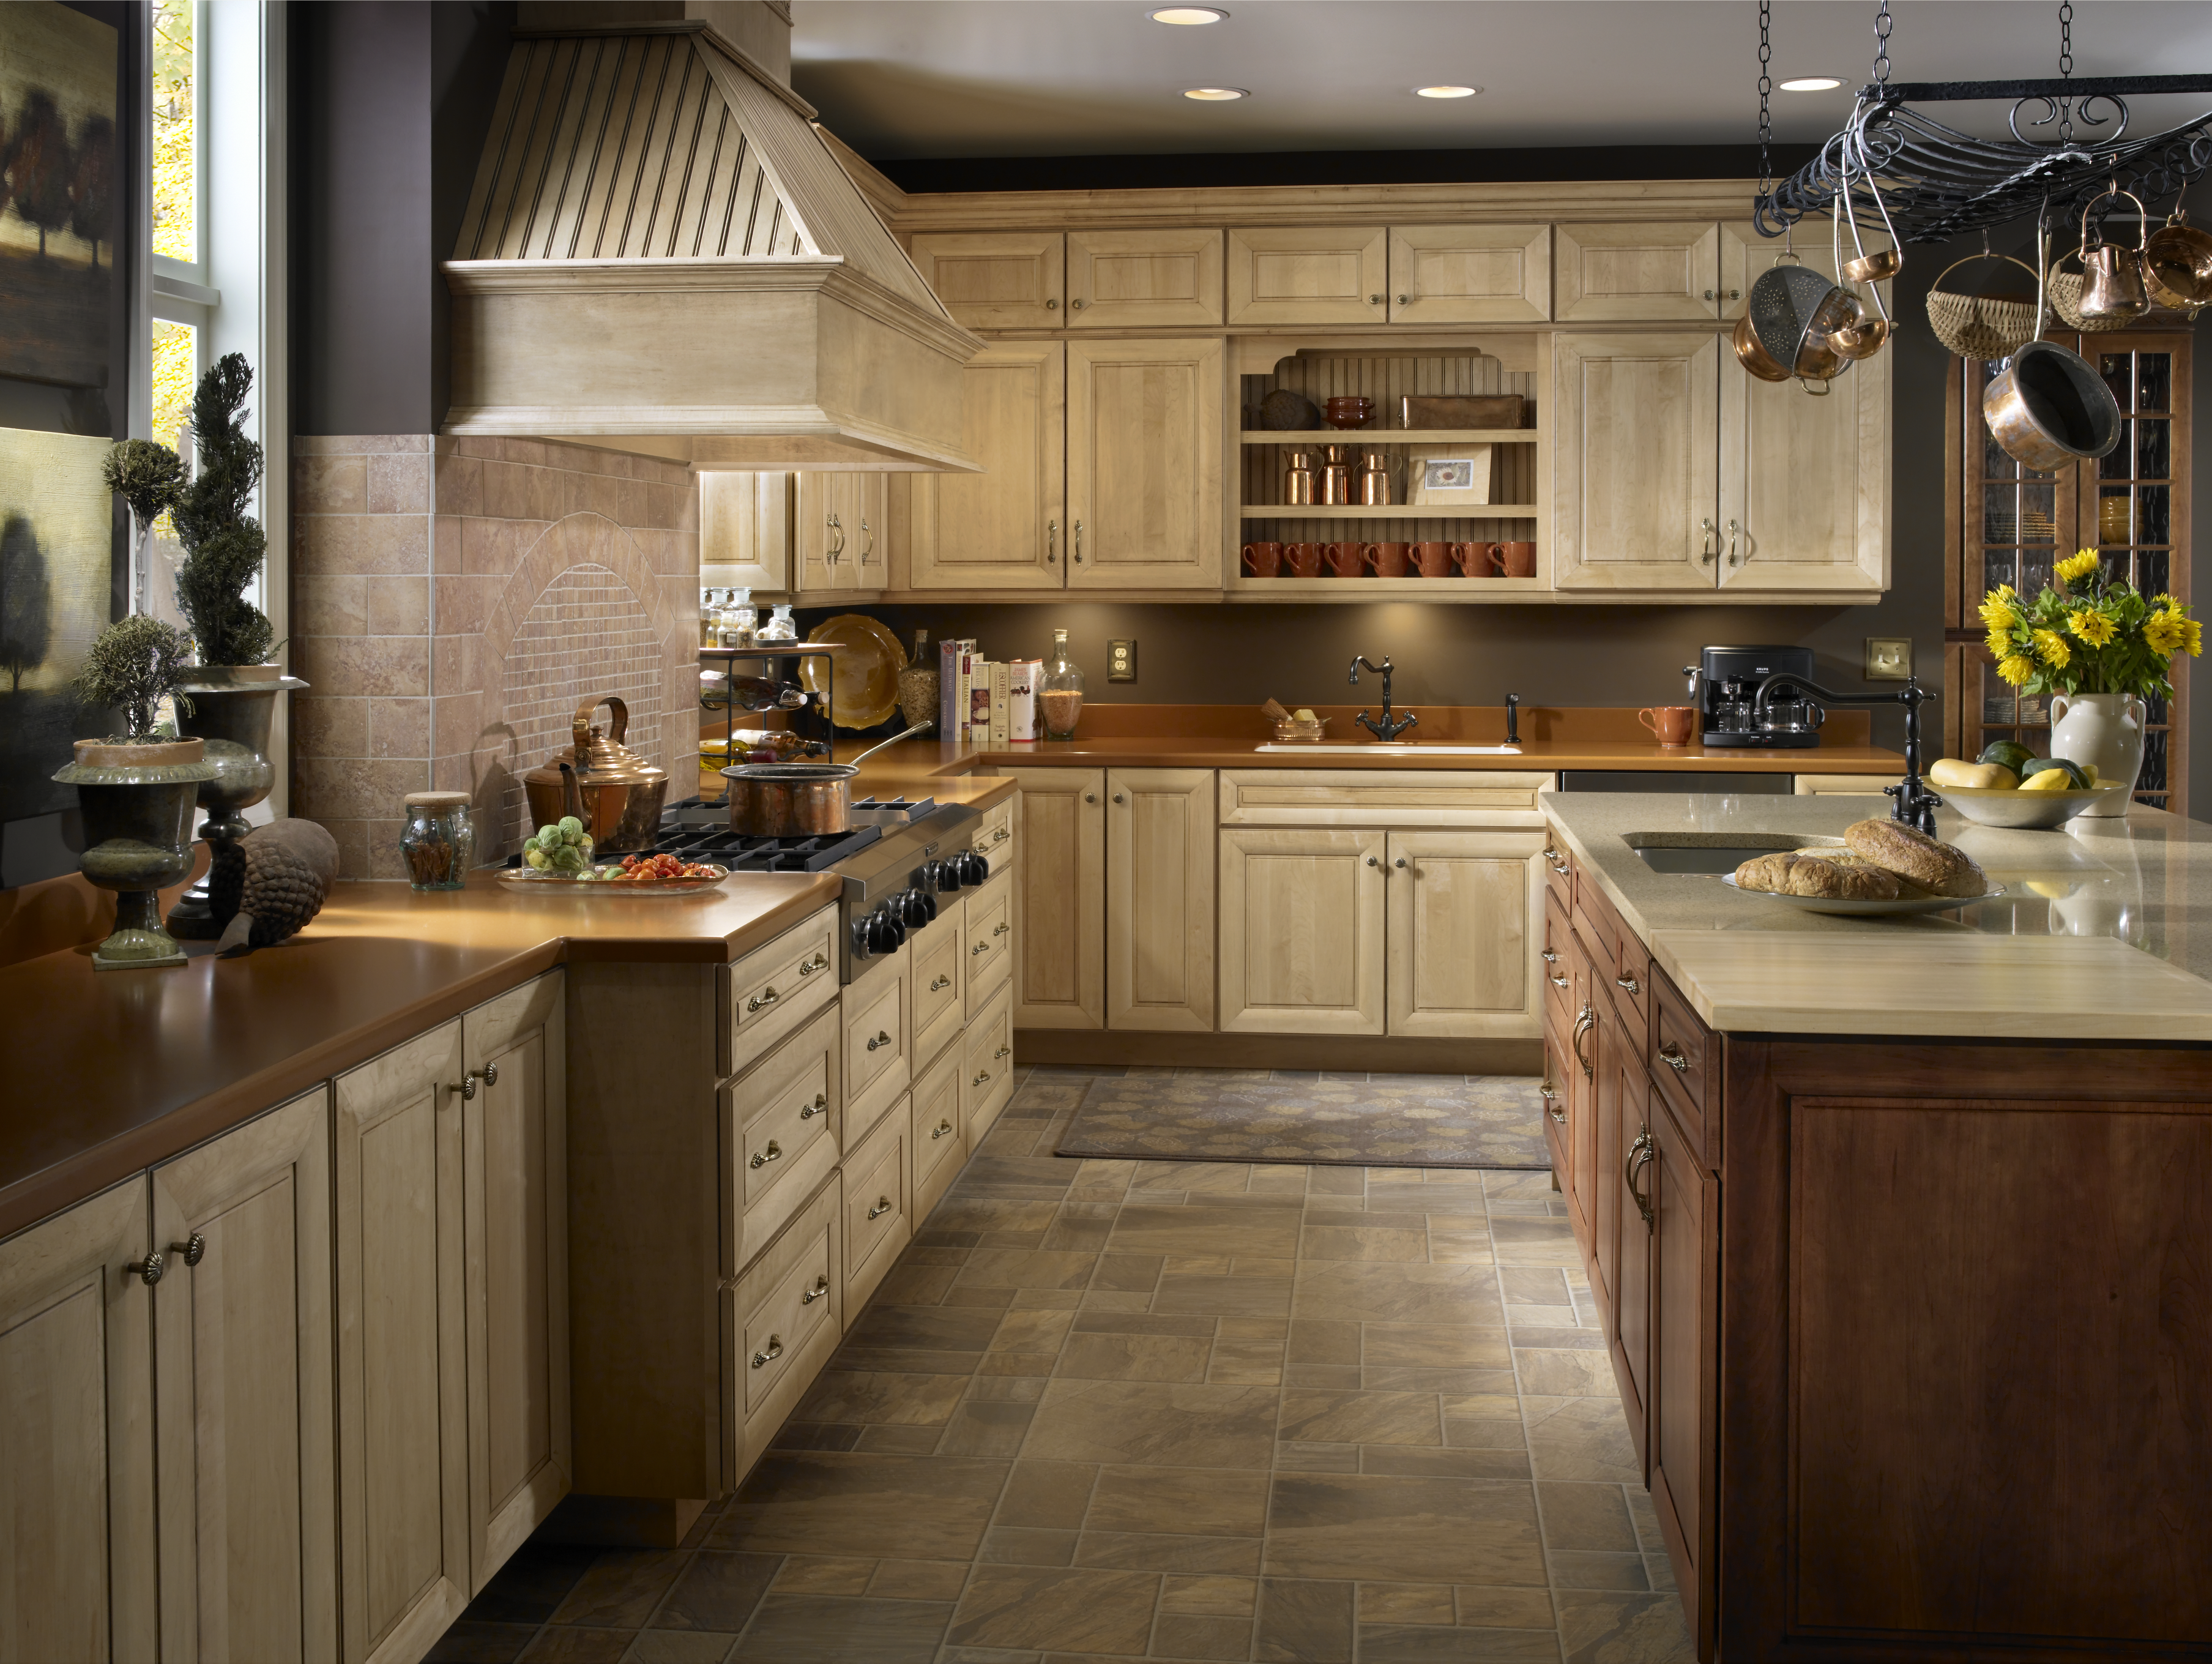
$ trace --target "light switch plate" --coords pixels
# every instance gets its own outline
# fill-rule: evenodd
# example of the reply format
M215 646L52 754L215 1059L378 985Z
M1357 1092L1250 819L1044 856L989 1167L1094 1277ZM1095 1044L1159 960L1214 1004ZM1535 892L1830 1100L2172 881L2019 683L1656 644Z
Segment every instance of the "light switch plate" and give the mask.
M1864 640L1864 679L1906 681L1912 674L1912 642L1910 638L1869 638Z
M1133 639L1109 639L1109 683L1133 683L1137 681L1137 644Z

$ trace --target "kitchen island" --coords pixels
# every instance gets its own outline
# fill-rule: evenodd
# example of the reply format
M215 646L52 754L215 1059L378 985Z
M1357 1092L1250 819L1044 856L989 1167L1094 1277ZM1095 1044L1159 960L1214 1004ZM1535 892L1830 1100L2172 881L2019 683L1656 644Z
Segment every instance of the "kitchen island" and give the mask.
M1866 799L1547 795L1546 1079L1553 1157L1701 1659L2199 1658L2212 1631L2212 1428L2203 1383L2212 1374L2212 940L2195 920L2212 893L2212 829L2151 811L2052 833L1995 832L1940 812L1939 834L1974 854L2007 894L1948 914L1891 920L1833 918L1724 887L1715 874L1656 871L1638 851L1835 836L1871 807Z

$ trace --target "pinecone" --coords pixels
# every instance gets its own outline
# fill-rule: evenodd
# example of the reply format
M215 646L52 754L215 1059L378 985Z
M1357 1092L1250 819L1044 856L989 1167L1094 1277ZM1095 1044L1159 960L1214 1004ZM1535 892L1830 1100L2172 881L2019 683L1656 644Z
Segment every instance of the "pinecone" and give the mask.
M280 819L258 829L240 841L244 873L237 908L222 939L228 947L243 941L255 948L274 944L301 929L318 914L337 871L338 853L332 835L319 823L298 819Z
M226 841L214 843L210 869L206 876L209 912L214 934L219 935L240 910L240 898L245 883L246 862L241 843Z

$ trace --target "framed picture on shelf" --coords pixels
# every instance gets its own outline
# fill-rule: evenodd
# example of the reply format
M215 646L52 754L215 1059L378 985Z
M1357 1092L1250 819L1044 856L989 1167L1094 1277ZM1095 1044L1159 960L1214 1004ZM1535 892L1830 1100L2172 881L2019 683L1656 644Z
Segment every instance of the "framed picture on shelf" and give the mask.
M1407 465L1407 501L1411 505L1444 507L1479 507L1489 504L1492 447L1486 444L1449 446L1435 445L1410 446Z

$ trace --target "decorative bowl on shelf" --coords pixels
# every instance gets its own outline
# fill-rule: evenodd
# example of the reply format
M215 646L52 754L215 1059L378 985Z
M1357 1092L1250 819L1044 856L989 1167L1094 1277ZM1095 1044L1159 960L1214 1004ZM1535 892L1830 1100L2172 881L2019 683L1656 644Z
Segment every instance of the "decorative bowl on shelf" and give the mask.
M2095 805L2131 790L2128 784L2117 782L2086 789L2047 791L2008 788L1939 786L1935 789L1942 801L1968 820L1982 825L2014 829L2049 829L2057 828Z

